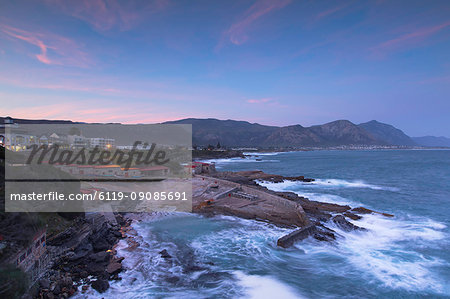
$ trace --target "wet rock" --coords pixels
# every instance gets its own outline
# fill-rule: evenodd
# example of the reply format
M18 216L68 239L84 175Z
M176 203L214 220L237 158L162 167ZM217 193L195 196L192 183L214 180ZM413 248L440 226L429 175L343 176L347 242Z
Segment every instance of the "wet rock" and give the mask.
M55 284L53 288L52 289L53 294L57 295L61 293L61 288L59 284Z
M206 268L196 265L189 265L185 267L184 271L185 273L201 271L206 270Z
M75 254L68 259L71 261L75 261L85 257L86 256L91 253L92 253L93 249L93 247L90 243L86 242L81 244L75 249L74 253Z
M109 261L110 257L110 255L109 253L105 251L101 251L101 252L94 253L89 256L89 257L94 263L98 263L105 262Z
M353 224L345 219L345 217L341 215L337 215L333 217L332 220L338 227L347 232L357 230L367 230L364 228L362 228Z
M44 278L40 280L39 283L40 287L44 289L49 289L50 285L50 281L48 279L44 279Z
M362 207L358 207L351 210L351 211L356 213L363 214L369 214L373 213L382 215L386 217L394 217L394 215L386 213L376 212L378 211L373 211L373 210Z
M350 211L352 211L356 213L365 214L369 214L374 213L374 211L363 207L356 207L358 208L354 208Z
M345 216L353 220L358 220L362 218L363 217L350 212L345 212L344 215Z
M165 280L170 283L177 283L180 279L179 277L173 276L169 276L171 277L166 277Z
M91 287L100 293L102 293L106 291L109 287L109 282L105 279L97 279L96 281L92 282Z
M116 261L112 261L114 262L109 263L106 269L106 273L107 272L110 274L114 274L120 272L122 269L122 264Z
M388 217L394 217L394 215L386 213L381 213L383 216Z
M45 294L44 298L49 299L54 299L55 297L53 293L49 292Z
M291 247L295 242L302 240L312 235L317 232L317 229L315 225L310 225L305 227L294 231L289 234L282 237L277 241L277 246L279 246L285 248Z
M160 257L162 257L166 259L169 259L173 257L168 253L166 249L163 249L163 250L158 253L162 256Z
M94 251L98 252L101 251L105 251L109 249L110 245L105 239L100 239L94 242L93 243L93 247Z

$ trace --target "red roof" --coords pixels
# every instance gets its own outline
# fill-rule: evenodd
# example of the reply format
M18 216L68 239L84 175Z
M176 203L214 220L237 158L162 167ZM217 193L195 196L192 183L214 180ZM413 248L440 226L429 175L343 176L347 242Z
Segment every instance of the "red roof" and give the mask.
M201 162L196 162L198 161L192 163L194 164L207 165L211 165L209 163Z
M170 168L163 166L152 166L154 167L142 168L139 170L143 171L147 171L162 170L166 170Z

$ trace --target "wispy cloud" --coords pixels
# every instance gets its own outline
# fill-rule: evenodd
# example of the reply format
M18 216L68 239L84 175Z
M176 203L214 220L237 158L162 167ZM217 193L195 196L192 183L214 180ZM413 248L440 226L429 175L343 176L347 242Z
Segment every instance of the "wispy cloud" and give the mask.
M414 31L410 32L389 40L383 42L376 46L371 49L377 56L384 56L387 52L397 50L409 46L413 46L421 42L428 37L450 26L450 21L448 21L434 26L421 28Z
M248 32L251 26L254 22L262 17L267 14L275 10L281 9L291 3L291 0L281 0L277 1L267 0L257 0L242 16L225 31L223 33L220 41L216 48L221 48L225 43L230 42L236 45L240 45L244 43L248 40Z
M107 31L113 29L117 29L125 31L130 29L144 19L150 14L159 12L167 7L170 1L166 0L158 0L138 1L130 0L126 1L110 0L79 0L75 1L53 0L45 0L48 5L58 8L64 13L89 23L95 29L99 31Z
M50 33L34 32L24 30L6 25L0 24L0 31L2 32L11 38L21 40L38 47L40 51L40 53L34 55L37 60L45 64L54 65L61 65L83 67L88 67L93 63L88 54L82 50L80 46L74 41L65 37Z
M321 19L334 14L339 11L343 9L350 4L348 3L343 2L337 6L330 8L319 13L316 18L319 19Z
M282 104L277 100L273 98L254 98L246 100L247 103L257 106L262 107L266 106L269 107L286 108L287 106Z

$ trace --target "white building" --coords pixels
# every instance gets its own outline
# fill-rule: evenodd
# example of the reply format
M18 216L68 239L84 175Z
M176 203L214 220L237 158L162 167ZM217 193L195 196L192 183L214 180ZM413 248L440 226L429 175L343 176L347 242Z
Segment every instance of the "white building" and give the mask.
M90 138L90 145L91 147L95 147L98 146L99 148L103 148L107 149L111 148L115 146L115 139L109 138L105 138L98 137L94 138Z

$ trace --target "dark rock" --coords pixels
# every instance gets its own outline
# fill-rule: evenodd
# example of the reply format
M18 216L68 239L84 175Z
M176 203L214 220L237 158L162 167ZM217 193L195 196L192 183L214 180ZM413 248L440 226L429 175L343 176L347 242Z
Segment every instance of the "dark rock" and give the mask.
M356 213L365 214L369 214L374 213L374 211L363 207L356 207L358 208L354 208L350 211L352 211Z
M287 248L291 246L296 242L304 239L314 234L317 230L315 225L310 225L305 227L294 231L289 234L282 237L277 241L277 246L284 247L282 248Z
M39 283L40 287L44 289L49 289L50 285L50 281L48 279L44 279L44 278L40 280Z
M61 293L61 288L59 284L55 284L55 285L52 291L53 293L53 294L57 295Z
M378 211L373 211L373 210L362 207L358 207L351 210L351 211L356 213L365 214L369 214L373 213L380 214L386 217L394 217L394 215L386 213L376 212Z
M122 238L122 233L119 231L113 231L114 236L117 238Z
M158 253L162 256L160 257L162 257L166 259L169 259L173 257L168 253L166 249L163 249L163 250Z
M341 215L337 215L333 217L332 220L338 227L347 232L355 230L367 230L353 224L345 219L345 217Z
M180 279L179 277L173 276L169 276L171 277L166 277L165 280L170 283L177 283Z
M120 272L122 269L122 264L116 261L111 261L113 262L109 263L106 269L106 273L107 272L110 274L114 274Z
M65 287L69 287L68 288L72 287L73 283L73 282L72 278L68 275L67 275L61 280L61 284Z
M96 290L100 293L102 293L106 291L109 287L109 284L107 280L105 279L100 279L100 278L91 283L92 288Z
M89 259L96 263L106 262L109 261L111 254L105 251L101 251L101 252L94 253L89 256Z
M93 248L95 252L105 251L109 249L110 245L105 239L99 239L94 242L93 243Z
M184 272L186 273L191 272L202 271L206 269L206 268L196 265L189 265L185 267Z
M83 258L89 254L92 253L93 249L93 246L89 243L87 242L83 242L85 243L81 243L76 249L75 248L74 255L68 259L71 261L75 261L79 259Z
M353 213L349 212L345 212L344 215L345 216L353 220L358 220L362 218L362 217Z

